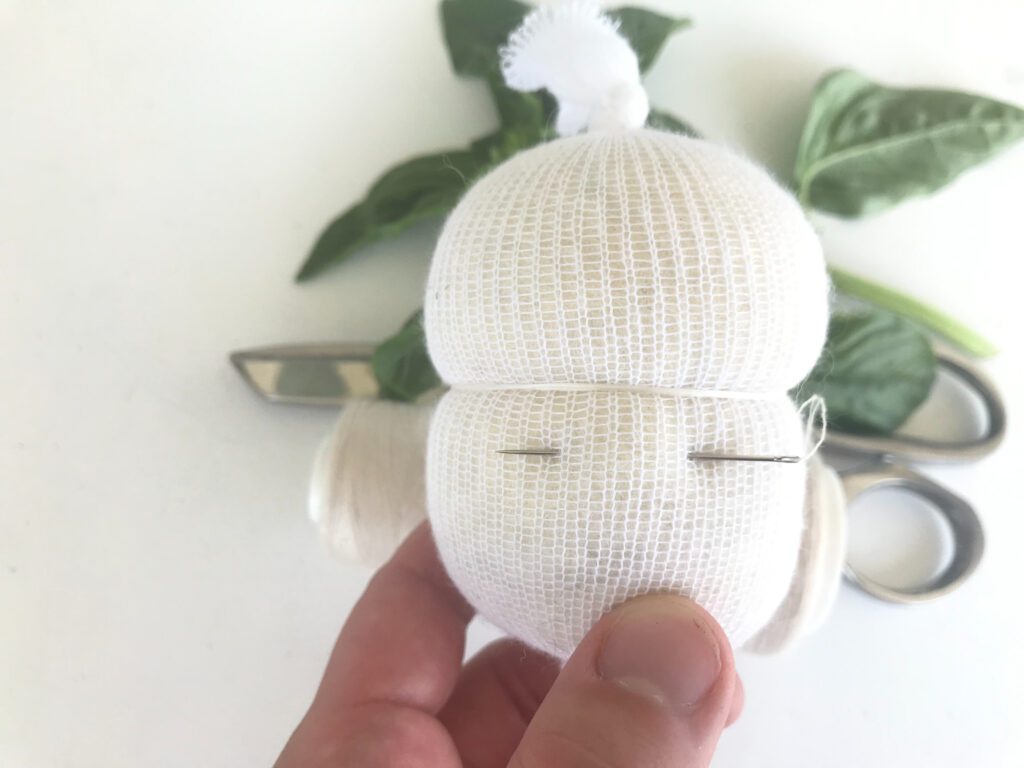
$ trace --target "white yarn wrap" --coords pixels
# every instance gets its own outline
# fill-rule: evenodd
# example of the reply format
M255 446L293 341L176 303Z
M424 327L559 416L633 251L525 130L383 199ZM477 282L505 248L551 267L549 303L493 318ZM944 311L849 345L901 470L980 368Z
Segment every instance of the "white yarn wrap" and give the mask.
M317 454L310 486L309 513L331 551L343 558L375 566L387 559L401 540L425 518L425 458L427 437L432 407L374 400L357 400L346 404L332 433L323 440Z
M548 90L559 103L555 129L562 137L584 131L612 131L643 127L649 112L647 95L640 83L640 71L637 56L629 44L619 33L615 22L602 14L595 3L571 0L540 8L530 13L501 50L501 63L504 79L511 88L524 91Z

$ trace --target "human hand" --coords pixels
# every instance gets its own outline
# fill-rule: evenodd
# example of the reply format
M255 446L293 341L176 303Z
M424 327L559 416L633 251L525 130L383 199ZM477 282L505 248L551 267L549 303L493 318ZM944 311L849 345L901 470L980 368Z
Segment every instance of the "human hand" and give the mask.
M490 644L463 667L465 629L474 612L449 581L439 562L428 525L419 527L373 578L341 632L312 705L280 755L276 768L411 768L419 766L434 768L616 768L669 765L690 768L708 765L722 729L739 715L744 697L729 644L718 623L694 603L676 596L651 596L633 600L606 615L590 631L561 671L555 660L509 639Z

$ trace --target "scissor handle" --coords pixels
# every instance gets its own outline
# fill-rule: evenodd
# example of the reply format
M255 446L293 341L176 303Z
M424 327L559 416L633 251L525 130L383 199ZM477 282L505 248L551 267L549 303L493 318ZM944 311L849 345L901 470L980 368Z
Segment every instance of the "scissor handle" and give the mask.
M943 571L926 583L908 588L898 588L880 583L860 572L847 561L844 571L846 579L868 594L885 601L904 604L920 603L943 596L957 589L974 571L982 559L985 546L984 531L977 513L969 503L946 488L902 465L880 462L871 468L839 472L848 505L858 496L872 490L884 488L897 488L916 494L932 502L949 524L954 542L954 553L951 561Z
M251 388L271 402L280 403L338 407L355 398L371 398L379 396L379 386L372 368L372 358L376 345L371 343L351 342L332 342L271 346L235 351L230 356L231 362ZM283 364L312 364L329 362L330 392L312 393L305 391L289 392L278 388L280 368ZM267 365L277 366L270 375L266 374Z
M827 432L826 447L893 459L932 462L960 462L977 460L993 452L1000 444L1005 434L1007 421L1006 410L1001 397L993 382L971 361L944 347L936 346L937 363L962 381L980 397L987 415L986 433L977 438L960 441L946 442L904 435L880 436L859 435L832 430Z

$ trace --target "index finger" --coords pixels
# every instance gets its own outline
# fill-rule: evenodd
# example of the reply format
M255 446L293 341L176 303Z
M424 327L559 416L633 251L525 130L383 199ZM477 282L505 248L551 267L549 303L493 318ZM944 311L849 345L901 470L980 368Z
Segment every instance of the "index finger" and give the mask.
M425 522L411 534L391 559L377 573L352 611L336 643L312 708L337 712L370 701L392 703L435 714L449 697L461 669L466 628L473 615L473 610L452 584L439 560L429 526Z

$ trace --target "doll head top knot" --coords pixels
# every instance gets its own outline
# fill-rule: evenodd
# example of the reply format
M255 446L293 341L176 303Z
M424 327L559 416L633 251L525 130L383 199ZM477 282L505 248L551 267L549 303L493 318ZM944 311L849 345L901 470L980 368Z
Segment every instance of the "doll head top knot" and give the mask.
M602 15L593 2L571 1L538 9L529 14L501 51L502 72L507 84L514 89L525 91L546 89L557 99L559 108L555 128L562 137L584 131L614 131L643 127L649 111L647 95L640 83L640 71L637 56L618 30L616 22Z

